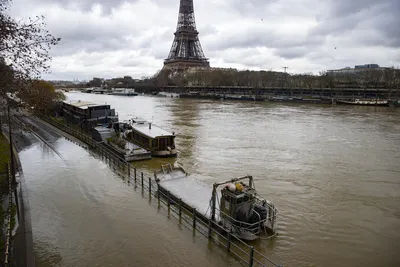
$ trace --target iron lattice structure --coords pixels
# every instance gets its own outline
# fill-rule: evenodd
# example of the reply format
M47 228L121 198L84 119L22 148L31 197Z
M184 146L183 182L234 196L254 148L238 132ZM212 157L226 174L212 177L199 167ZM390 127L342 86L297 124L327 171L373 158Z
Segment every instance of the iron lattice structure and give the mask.
M178 70L183 70L192 67L210 67L209 62L203 52L198 35L199 33L196 28L193 0L180 0L180 6L177 26L174 39L168 57L164 62L164 68L168 68Z

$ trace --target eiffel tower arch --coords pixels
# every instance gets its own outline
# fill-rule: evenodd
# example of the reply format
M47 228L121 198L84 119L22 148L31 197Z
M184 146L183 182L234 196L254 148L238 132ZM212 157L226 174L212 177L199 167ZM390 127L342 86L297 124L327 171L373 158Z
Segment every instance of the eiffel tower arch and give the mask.
M190 67L210 67L209 61L205 56L198 37L199 32L197 30L195 21L193 0L180 0L180 6L177 27L174 35L174 39L167 59L164 60L164 65L163 69L171 69L175 71L179 71L184 70Z

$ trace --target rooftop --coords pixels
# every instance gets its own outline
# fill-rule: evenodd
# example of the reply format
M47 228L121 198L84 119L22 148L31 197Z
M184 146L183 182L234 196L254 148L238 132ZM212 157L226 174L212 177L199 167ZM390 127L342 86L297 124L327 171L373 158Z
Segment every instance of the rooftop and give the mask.
M133 123L132 126L133 129L151 138L154 138L162 136L173 136L174 134L163 129L153 124L151 124L151 130L149 126L150 123L149 122L145 122L143 123Z
M64 103L77 107L81 109L87 109L88 107L97 106L105 106L101 104L97 104L92 102L87 101L83 101L77 100L79 101L70 102L72 101L67 102L69 101L64 101Z

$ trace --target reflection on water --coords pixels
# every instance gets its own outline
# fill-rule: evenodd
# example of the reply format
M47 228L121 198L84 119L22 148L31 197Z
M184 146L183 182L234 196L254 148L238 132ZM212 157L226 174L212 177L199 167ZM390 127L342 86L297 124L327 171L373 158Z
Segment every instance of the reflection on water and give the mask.
M135 116L144 117L169 130L177 133L176 144L180 152L177 158L158 158L133 164L151 173L163 163L179 163L192 174L208 183L247 174L254 176L257 189L261 194L274 202L280 211L278 236L268 240L260 240L255 243L256 248L286 266L400 266L400 258L397 252L400 239L400 206L400 110L391 108L304 105L285 105L270 103L236 102L148 97L125 97L70 93L69 98L112 104L122 120ZM207 241L201 238L193 240L190 231L182 230L151 206L110 171L106 165L64 140L59 140L56 144L65 161L51 153L44 155L37 146L20 154L27 177L29 192L32 200L35 243L45 239L62 258L61 266L80 266L76 261L105 266L109 264L159 266L160 262L170 266L194 265L207 266L214 262L216 266L230 265L234 261L219 249L207 250ZM149 259L150 252L161 256ZM133 253L138 264L132 264Z

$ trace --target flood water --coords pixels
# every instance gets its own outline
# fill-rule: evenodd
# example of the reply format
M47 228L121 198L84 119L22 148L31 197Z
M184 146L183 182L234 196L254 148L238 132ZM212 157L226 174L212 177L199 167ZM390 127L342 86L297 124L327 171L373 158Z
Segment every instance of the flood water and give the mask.
M253 175L258 192L275 203L280 212L278 235L272 239L256 242L256 248L285 266L400 266L400 159L400 109L391 108L301 105L266 103L216 101L152 97L148 96L127 97L78 93L67 93L68 99L110 104L116 110L121 120L139 116L177 134L176 143L180 155L173 159L154 159L133 164L150 173L162 163L177 163L203 181L210 183L248 174ZM193 237L191 230L179 227L177 222L161 213L137 192L109 169L106 164L84 149L62 138L55 137L53 143L62 158L39 142L20 153L31 204L34 244L40 266L233 266L237 263L221 249L210 247L206 239L200 236Z

